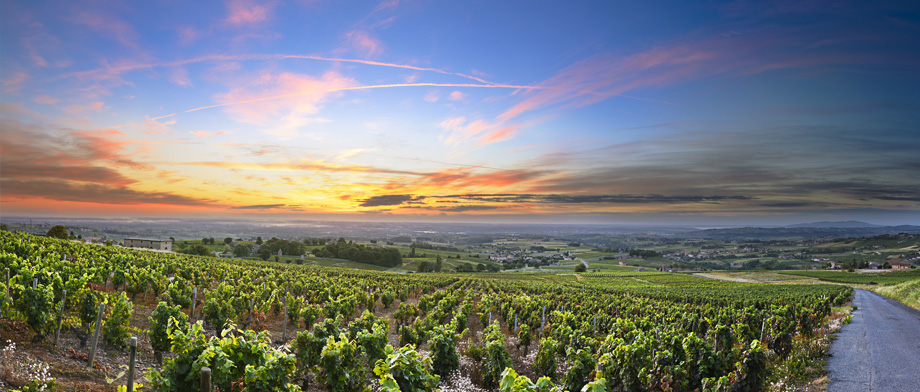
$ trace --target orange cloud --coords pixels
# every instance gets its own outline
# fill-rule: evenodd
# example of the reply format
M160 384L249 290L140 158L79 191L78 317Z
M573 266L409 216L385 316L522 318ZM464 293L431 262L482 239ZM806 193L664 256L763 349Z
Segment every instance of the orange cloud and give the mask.
M104 107L104 102L92 102L85 105L71 105L63 108L64 111L71 114L75 114L80 113L86 111L92 111L97 112L101 111Z

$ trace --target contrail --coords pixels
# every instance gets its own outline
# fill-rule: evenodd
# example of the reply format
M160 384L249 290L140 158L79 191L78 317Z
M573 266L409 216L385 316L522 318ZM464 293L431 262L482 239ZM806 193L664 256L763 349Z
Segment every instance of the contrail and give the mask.
M531 86L496 84L452 84L430 83L408 83L406 84L393 84L373 85L337 88L322 90L313 90L306 92L295 93L261 98L206 106L187 110L184 112L192 112L205 109L228 106L251 103L305 95L345 91L371 89L405 87L459 87L482 88L497 88L520 89L534 89L539 87Z
M148 64L135 64L101 68L95 70L76 72L63 75L59 78L75 77L81 78L102 72L113 72L118 73L141 69L145 69L161 67L172 67L210 61L238 61L261 60L300 59L335 62L344 62L423 71L457 76L487 84L496 84L481 78L465 74L447 71L440 69L366 60L337 58L307 55L263 54L251 54L249 55L208 55L190 59L186 59L160 63Z
M131 126L143 123L160 119L175 116L178 114L174 113L167 115L146 119L142 121L127 124L93 129L82 131L84 132L88 132L104 130L120 128Z

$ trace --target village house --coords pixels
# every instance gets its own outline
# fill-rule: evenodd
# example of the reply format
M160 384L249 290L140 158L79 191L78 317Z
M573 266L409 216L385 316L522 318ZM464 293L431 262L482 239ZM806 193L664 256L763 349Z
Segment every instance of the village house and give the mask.
M138 238L124 238L124 246L130 248L137 248L159 250L171 252L172 250L173 241L169 239L165 240L158 239Z

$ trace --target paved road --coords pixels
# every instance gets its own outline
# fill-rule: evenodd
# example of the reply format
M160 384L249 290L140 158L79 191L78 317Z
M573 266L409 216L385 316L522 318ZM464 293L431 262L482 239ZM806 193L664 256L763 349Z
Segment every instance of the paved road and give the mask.
M853 314L851 324L844 326L832 346L827 368L831 381L827 392L874 391L880 392L893 391L920 391L920 311L908 307L896 301L889 300L877 294L863 290L856 290L854 303L858 308Z

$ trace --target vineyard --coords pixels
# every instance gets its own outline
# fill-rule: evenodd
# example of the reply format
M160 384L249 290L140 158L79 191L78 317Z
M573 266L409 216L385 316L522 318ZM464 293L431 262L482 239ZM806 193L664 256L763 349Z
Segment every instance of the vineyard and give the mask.
M568 274L483 273L479 274L401 274L128 250L0 231L0 273L8 271L8 278L0 282L0 332L5 346L31 346L34 361L53 361L48 379L10 380L7 348L0 360L0 378L15 390L117 390L127 383L120 359L130 351L127 346L136 336L138 357L152 364L134 378L140 391L199 391L203 373L209 374L210 390L223 391L497 391L738 391L781 390L807 381L821 365L831 325L840 321L831 309L848 301L853 289L837 285L763 285L711 280L680 274L627 272ZM89 370L76 372L72 363L91 363Z

